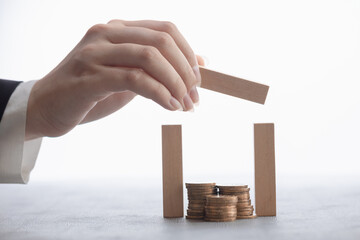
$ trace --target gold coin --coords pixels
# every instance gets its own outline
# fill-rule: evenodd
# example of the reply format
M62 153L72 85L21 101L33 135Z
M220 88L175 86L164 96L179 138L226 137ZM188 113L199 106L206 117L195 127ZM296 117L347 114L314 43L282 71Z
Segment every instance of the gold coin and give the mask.
M213 203L217 204L215 203L232 204L236 204L238 202L238 198L236 196L218 195L219 196L214 195L212 196L207 196L206 199L208 205L211 205Z
M222 195L236 195L249 194L249 191L219 191L219 194Z
M236 196L219 195L214 195L216 196L212 196L208 198L209 200L222 201L230 200L231 201L237 200L236 197Z
M211 215L220 216L233 215L237 215L237 212L236 211L232 212L211 212L207 211L206 210L205 215Z
M253 215L253 211L240 211L242 212L237 212L237 216L246 216Z
M188 195L188 200L199 200L206 201L206 197L208 196L212 196L210 195L205 195L203 196L191 196L189 197Z
M205 213L221 214L236 213L237 213L236 209L226 210L217 210L211 209L207 209L206 208Z
M236 212L238 211L236 207L212 207L207 206L206 208L205 206L205 210L211 212Z
M209 188L211 189L187 189L187 192L190 193L198 193L200 194L206 192L216 192L217 194L217 189L213 188Z
M222 217L231 216L235 216L235 217L237 216L237 212L225 212L227 213L223 212L225 213L217 212L207 212L206 211L205 216L211 216Z
M203 199L204 197L206 200L206 196L216 196L215 194L210 192L211 193L196 194L187 194L188 197L199 198Z
M205 209L210 210L216 210L220 211L229 210L237 210L237 209L236 205L226 205L228 206L224 205L205 205Z
M239 208L238 207L237 212L245 212L254 211L254 209L252 208Z
M218 189L214 186L200 186L198 187L187 187L187 190L196 190L200 191L207 190L216 190Z
M185 183L186 187L189 188L194 187L194 188L209 187L215 187L216 185L216 183Z
M192 189L188 189L187 192L190 193L200 193L198 194L203 193L210 192L214 192L217 190L215 189L206 189L198 190Z
M205 206L205 204L188 204L188 208L204 208Z
M256 215L253 215L249 216L237 216L237 219L253 219L257 217Z
M218 213L207 213L203 216L206 216L210 218L210 217L219 218L234 217L238 216L237 215L236 211L235 213L225 213L227 214L223 213L224 214Z
M196 208L204 208L205 206L205 204L195 204L189 203L188 206L189 209L190 207L193 208L193 207Z
M216 186L219 190L224 191L247 191L251 189L249 187L241 186Z
M209 203L205 204L206 205L204 206L217 208L221 207L225 207L223 208L228 207L232 207L236 208L236 203Z
M240 196L246 196L244 195L248 196L251 194L248 192L240 192L233 195Z
M189 200L204 200L202 199L206 200L206 197L209 196L214 196L211 194L207 194L205 195L189 195L187 196Z
M188 192L187 195L190 196L195 196L202 195L200 196L209 195L216 195L218 194L214 191L209 191L207 192Z
M237 211L237 210L236 206L225 206L221 205L217 206L212 206L206 205L205 208L205 210L210 210L225 211L230 211L234 210Z
M214 183L186 183L188 201L188 205L186 219L195 219L199 220L203 219L207 221L222 222L233 221L237 219L248 219L255 218L254 212L254 208L251 204L250 195L250 188L246 185L217 185Z
M188 193L187 196L191 198L192 197L202 197L210 195L216 195L216 193L212 192L206 192L202 193Z
M187 210L201 211L205 211L204 208L188 208Z
M244 204L238 204L236 205L238 209L247 208L253 206L247 203Z
M202 200L197 200L191 199L190 201L189 199L189 204L205 204L206 203L206 199Z
M215 185L219 188L248 188L248 185Z
M231 217L233 218L226 218L222 219L216 218L204 218L205 221L218 222L226 222L235 221L236 219L236 217Z
M189 201L188 205L191 206L196 206L200 207L201 206L205 206L205 202L203 203L194 203Z
M219 188L218 187L219 191L226 192L246 192L250 191L250 188Z
M204 210L200 210L188 209L187 212L190 213L196 213L194 214L199 213L204 214Z
M238 196L238 200L244 201L245 200L250 200L250 196L248 195L238 195L237 198Z
M251 204L250 206L238 208L239 211L239 209L246 210L254 210L254 208Z
M213 219L225 219L232 218L236 219L237 217L237 215L235 214L231 214L233 215L205 215L204 218Z
M200 220L203 219L203 216L188 216L187 214L186 219Z
M243 208L237 208L237 211L253 211L254 209L252 206L251 207Z
M246 204L251 205L251 200L250 199L248 200L239 200L237 204Z
M249 185L238 185L230 186L216 185L217 189L218 187L221 192L221 190L228 191L240 191L244 189L249 189L248 186Z
M203 213L189 213L188 211L187 216L199 216L200 217L201 216L202 217L206 215Z

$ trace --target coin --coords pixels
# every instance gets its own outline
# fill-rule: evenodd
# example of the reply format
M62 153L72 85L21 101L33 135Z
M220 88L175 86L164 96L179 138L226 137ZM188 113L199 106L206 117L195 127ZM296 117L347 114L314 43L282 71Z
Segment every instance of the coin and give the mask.
M199 196L210 195L214 195L218 192L212 191L208 191L206 192L188 192L187 195L190 196Z
M204 218L205 217L214 217L221 218L232 217L237 216L237 212L205 212Z
M257 217L256 215L253 215L249 216L237 216L237 219L253 219Z
M209 218L205 217L204 219L205 221L218 222L227 222L234 221L238 218L235 217L227 218L218 219L220 218Z
M219 194L222 195L238 195L245 194L249 194L249 191L251 190L246 190L248 191L219 191Z
M203 218L207 221L222 222L228 221L232 221L236 220L237 213L237 209L236 205L239 199L235 196L225 195L219 195L217 196L207 196L206 200L205 211L205 218Z
M248 185L216 185L220 190L220 188L223 189L235 189L244 188L248 188Z
M200 208L204 209L204 204L188 204L188 208L195 209Z
M199 220L203 219L203 216L191 216L187 215L186 218L187 219Z
M201 219L204 217L205 213L205 209L204 209L206 201L206 197L210 195L213 195L217 193L217 190L215 186L217 184L213 183L186 183L187 192L188 200L187 219Z
M238 213L235 211L216 211L218 212L214 211L205 211L205 215L212 215L221 216L226 215L224 216L231 215L235 215Z
M206 212L202 211L188 210L190 209L187 210L187 215L192 216L203 216L206 214L204 213Z
M201 200L205 201L207 196L212 196L210 195L195 195L191 196L188 196L188 200Z
M202 200L198 200L190 199L188 203L191 204L200 205L204 205L206 203L206 199Z
M211 210L216 211L237 211L237 209L236 205L226 205L228 206L220 205L212 205L206 204L205 207L205 209L211 211Z
M205 215L231 215L235 214L236 216L237 212L238 211L211 211L205 210Z
M227 186L219 185L217 186L219 189L219 193L225 195L237 195L245 193L248 193L250 190L247 185L239 185Z
M207 214L203 217L205 218L212 219L223 219L232 218L236 219L237 218L237 214L236 213L234 214L228 214L224 215L214 214Z
M250 200L250 195L248 194L240 194L242 195L237 195L238 201L241 200L239 201Z
M237 216L248 216L253 215L253 211L240 211L242 212L237 212Z
M188 188L202 188L211 187L215 187L216 185L216 183L185 183L187 189Z
M241 208L239 209L244 208L251 207L252 205L247 203L243 204L239 204L238 202L237 207L237 208Z
M222 222L233 221L237 219L246 219L255 218L254 214L254 208L251 204L250 195L250 188L246 185L230 185L232 186L217 185L214 183L186 183L188 200L187 219L203 219L207 221ZM220 192L220 195L216 194Z
M238 203L239 204L243 204L247 203L247 204L251 205L251 200L250 199L246 200L240 200L239 198Z
M238 211L253 211L254 209L254 208L251 204L251 206L241 208L237 208Z
M205 205L205 210L207 210L212 211L210 210L219 211L227 211L225 210L232 211L237 211L237 207L235 206L230 206L232 205L227 206L219 205L207 205L209 204Z
M236 204L238 201L237 197L235 196L217 195L219 196L207 196L206 199L206 204L210 205L213 204L219 203L226 204Z

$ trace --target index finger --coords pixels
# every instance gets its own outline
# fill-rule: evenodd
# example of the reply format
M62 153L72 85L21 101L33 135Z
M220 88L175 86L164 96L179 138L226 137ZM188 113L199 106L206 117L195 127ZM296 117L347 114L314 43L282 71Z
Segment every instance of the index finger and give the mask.
M201 77L197 60L194 52L186 40L174 24L170 22L164 21L146 20L130 21L116 20L109 23L118 21L126 26L141 27L148 28L153 30L165 32L169 34L174 40L176 44L182 52L186 58L193 70L196 77L197 81L196 85L200 85L201 81Z

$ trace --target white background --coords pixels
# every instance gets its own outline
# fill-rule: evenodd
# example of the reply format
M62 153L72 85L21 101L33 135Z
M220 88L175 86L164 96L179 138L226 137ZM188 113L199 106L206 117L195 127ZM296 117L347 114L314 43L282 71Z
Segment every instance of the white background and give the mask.
M360 168L360 116L359 112L360 48L360 1L154 1L28 1L0 0L0 77L24 81L41 78L58 64L82 37L89 27L97 23L105 23L114 18L130 20L145 19L168 20L175 23L197 53L209 59L209 68L269 85L270 89L265 106L258 104L200 89L201 103L194 113L168 112L149 100L138 97L120 111L102 120L78 127L67 135L57 138L45 138L34 170L30 181L57 181L67 179L134 179L161 178L161 124L183 124L183 142L184 174L185 181L219 181L230 179L235 182L252 183L253 165L253 122L274 122L276 129L276 164L278 176L297 176L299 180L323 176L332 182L344 176L352 176L357 179Z

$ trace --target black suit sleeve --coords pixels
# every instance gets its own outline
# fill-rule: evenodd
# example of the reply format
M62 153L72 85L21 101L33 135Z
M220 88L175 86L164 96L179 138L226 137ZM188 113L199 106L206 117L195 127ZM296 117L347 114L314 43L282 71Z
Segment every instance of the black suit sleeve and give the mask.
M17 81L3 80L0 79L0 123L6 107L9 100L9 99L16 88L21 82Z

